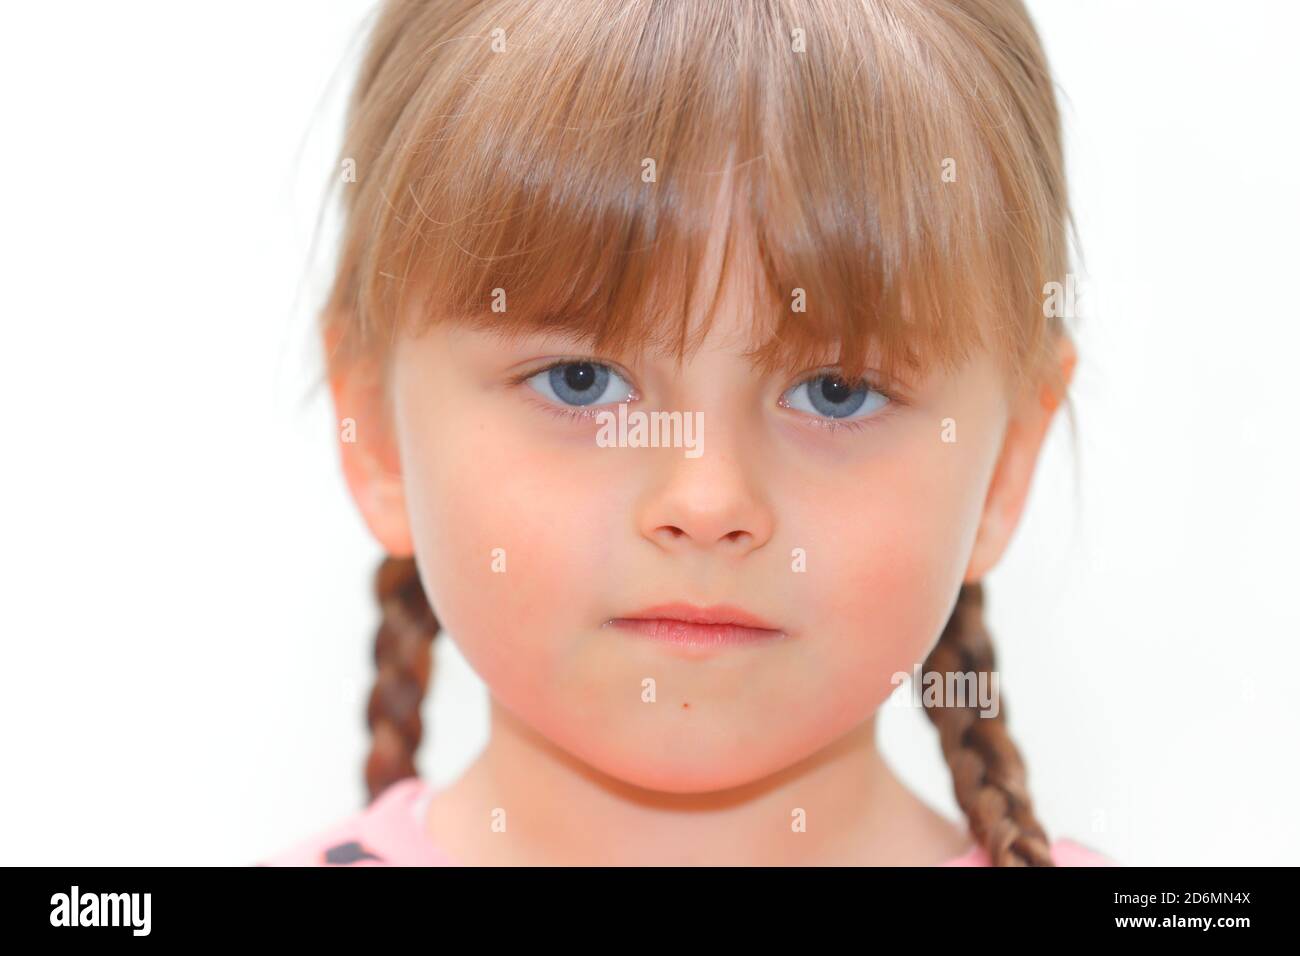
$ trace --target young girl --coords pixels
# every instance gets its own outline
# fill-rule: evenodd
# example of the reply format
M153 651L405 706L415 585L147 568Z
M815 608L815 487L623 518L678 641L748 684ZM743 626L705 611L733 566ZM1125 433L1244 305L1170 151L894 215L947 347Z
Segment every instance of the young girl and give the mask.
M381 608L366 809L262 862L293 865L467 864L1104 865L1110 861L1070 839L1051 839L1035 813L1004 708L955 691L998 684L980 582L1001 557L1021 516L1042 441L1072 375L1076 355L1051 291L1068 284L1067 197L1054 88L1034 29L1019 0L710 0L392 0L380 11L352 102L340 168L346 216L338 273L322 321L347 486L387 557L376 575ZM445 626L491 692L491 741L460 779L436 789L416 775L431 641ZM876 711L917 663L966 826L939 815L899 783L875 746Z

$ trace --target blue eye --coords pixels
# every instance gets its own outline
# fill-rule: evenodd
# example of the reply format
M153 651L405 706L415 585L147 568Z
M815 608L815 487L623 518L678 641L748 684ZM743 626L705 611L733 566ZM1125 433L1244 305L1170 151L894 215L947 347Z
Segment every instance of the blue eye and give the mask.
M888 396L863 381L852 385L833 373L823 373L798 384L782 396L780 405L831 419L866 418L890 402Z
M631 400L632 389L623 378L607 366L593 362L577 361L567 361L558 363L529 377L526 382L535 390L552 401L571 406L584 406Z

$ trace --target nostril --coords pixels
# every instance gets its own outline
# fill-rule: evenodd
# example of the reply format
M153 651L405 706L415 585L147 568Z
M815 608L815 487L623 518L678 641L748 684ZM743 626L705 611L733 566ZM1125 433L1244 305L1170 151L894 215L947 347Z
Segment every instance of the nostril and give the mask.
M752 534L742 529L725 534L718 539L721 542L741 543L752 538ZM660 535L669 535L673 541L688 536L687 531L677 526L665 525L659 527L656 533Z

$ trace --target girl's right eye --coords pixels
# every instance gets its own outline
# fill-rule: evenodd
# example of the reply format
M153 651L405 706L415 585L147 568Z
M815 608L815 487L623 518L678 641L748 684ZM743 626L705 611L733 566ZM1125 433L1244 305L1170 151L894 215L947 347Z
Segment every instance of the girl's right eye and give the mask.
M532 388L551 401L571 407L577 407L629 401L634 397L632 387L616 372L608 366L597 363L584 361L562 361L534 374L525 380Z

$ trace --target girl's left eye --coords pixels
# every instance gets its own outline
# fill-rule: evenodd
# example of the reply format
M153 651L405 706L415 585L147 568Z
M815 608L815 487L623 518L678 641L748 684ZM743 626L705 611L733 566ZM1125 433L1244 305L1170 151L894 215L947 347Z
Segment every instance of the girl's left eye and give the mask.
M851 419L868 417L889 403L890 397L871 386L865 381L852 384L832 373L822 373L802 382L784 394L779 403L783 406L829 419Z
M578 407L627 401L633 398L633 389L620 375L608 366L593 362L581 361L566 361L555 364L528 377L526 381L532 388L551 401L571 407Z

